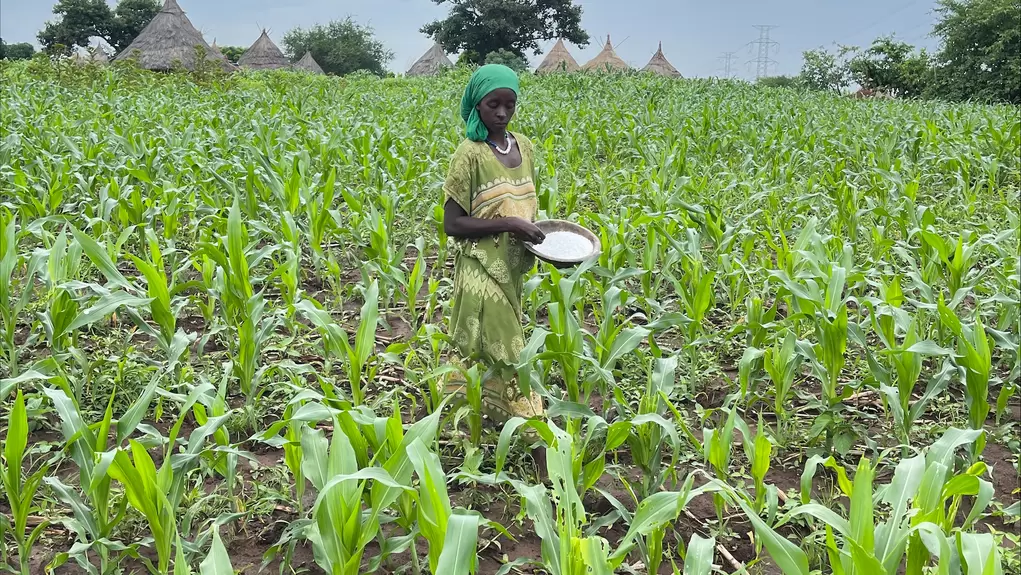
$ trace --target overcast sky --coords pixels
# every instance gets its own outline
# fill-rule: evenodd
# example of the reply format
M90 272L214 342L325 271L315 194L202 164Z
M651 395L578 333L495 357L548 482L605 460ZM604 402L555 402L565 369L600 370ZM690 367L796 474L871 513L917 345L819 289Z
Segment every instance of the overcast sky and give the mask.
M723 0L704 2L688 0L580 0L584 10L582 25L593 39L587 48L568 46L581 64L599 52L609 33L620 56L636 68L645 65L661 40L667 57L686 77L723 75L722 53L734 51L733 70L736 76L753 78L756 68L748 62L756 56L758 50L750 44L760 36L754 25L775 25L770 38L778 43L769 53L777 63L770 73L795 74L800 68L802 51L836 43L862 45L883 34L895 34L898 38L920 46L935 47L935 41L928 37L935 17L933 0ZM215 39L219 45L251 45L265 26L278 44L288 29L349 16L373 27L384 44L396 54L389 67L398 72L406 70L432 43L418 31L422 25L444 15L445 7L426 0L178 0L189 17L210 43ZM0 0L0 34L6 42L36 42L35 35L52 15L53 0ZM542 56L532 58L535 65Z

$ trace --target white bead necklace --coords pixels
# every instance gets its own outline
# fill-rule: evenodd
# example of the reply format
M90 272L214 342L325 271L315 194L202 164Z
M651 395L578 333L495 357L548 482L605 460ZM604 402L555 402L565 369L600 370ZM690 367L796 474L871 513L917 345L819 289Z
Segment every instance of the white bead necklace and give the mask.
M487 138L487 143L498 153L502 155L507 155L510 153L512 146L512 142L509 133L505 133L505 140L506 148L501 148L495 143L491 140Z

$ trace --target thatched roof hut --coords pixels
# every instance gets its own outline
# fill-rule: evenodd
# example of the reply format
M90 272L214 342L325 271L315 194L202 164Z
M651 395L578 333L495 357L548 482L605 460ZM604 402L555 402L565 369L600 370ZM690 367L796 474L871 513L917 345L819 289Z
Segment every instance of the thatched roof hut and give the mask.
M210 47L210 48L214 55L215 55L219 58L222 58L232 70L237 68L226 56L220 49L217 44L215 38Z
M658 50L654 55L643 71L652 73L671 78L682 78L681 74L666 58L662 50L662 42L660 42Z
M279 48L270 38L265 28L261 35L256 41L241 57L238 62L240 67L253 70L270 70L288 68L290 67L290 63Z
M442 69L454 66L448 58L441 45L437 42L417 61L414 63L407 73L408 76L429 76L437 74Z
M607 41L602 51L594 58L581 68L586 71L610 72L617 71L625 71L630 69L630 66L617 55L614 50L609 35Z
M178 4L177 0L166 0L162 9L125 50L118 54L114 61L121 61L136 57L140 66L146 69L162 71L171 70L177 62L186 69L194 69L197 60L196 49L200 48L206 51L206 59L223 65L224 69L228 69L226 60L214 54L200 33L192 24Z
M324 74L324 71L315 59L310 51L307 51L301 59L292 66L295 70L303 71L315 74Z
M537 74L560 72L574 72L579 70L580 66L567 49L562 38L556 44L536 69Z

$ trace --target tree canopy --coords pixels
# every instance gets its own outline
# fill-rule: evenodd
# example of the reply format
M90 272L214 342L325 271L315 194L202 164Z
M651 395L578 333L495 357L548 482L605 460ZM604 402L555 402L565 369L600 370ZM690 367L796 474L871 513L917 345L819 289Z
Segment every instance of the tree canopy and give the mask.
M17 60L23 60L30 59L35 53L35 49L33 45L28 43L21 43L7 44L0 37L0 59Z
M1021 0L940 0L937 9L940 18L931 34L941 40L941 49L934 55L891 37L879 37L866 49L842 46L835 52L819 49L805 52L803 67L798 82L810 89L842 91L855 82L865 89L901 97L936 98L950 100L970 100L1021 104Z
M63 46L68 50L79 48L88 48L92 37L100 37L118 52L126 48L159 11L161 7L157 0L120 0L115 9L111 9L105 0L58 0L53 9L57 19L47 23L37 36L41 44L49 50L58 45Z
M941 39L942 47L936 58L938 71L935 75L939 93L950 99L994 100L1021 104L1021 3L1017 0L941 0L936 10L940 17L933 34Z
M849 62L850 74L853 80L866 89L901 97L922 97L928 94L931 86L932 70L929 56L925 50L918 51L910 44L897 41L892 37L883 37L874 41L869 48L857 54Z
M802 69L798 77L799 83L810 89L824 91L833 91L838 92L847 86L850 80L850 71L847 55L854 52L857 48L841 46L835 54L823 48L804 52Z
M385 48L383 44L376 39L372 27L357 24L351 17L322 25L318 24L308 29L296 28L288 32L283 39L284 51L292 62L299 60L306 52L311 52L326 74L344 75L360 70L365 70L383 77L387 71L383 68L393 57L393 52Z
M500 64L506 66L519 73L526 71L528 68L528 61L522 56L503 49L487 54L485 64Z
M503 50L524 58L528 50L538 55L541 51L538 42L562 38L576 45L583 46L589 44L589 35L580 27L582 8L569 0L432 0L437 4L450 4L450 12L445 19L435 21L424 26L421 31L442 45L447 52L466 52L473 55L473 63L480 65L489 54Z
M226 57L228 61L234 64L237 64L241 57L247 50L247 48L242 46L218 46L218 47L222 54Z

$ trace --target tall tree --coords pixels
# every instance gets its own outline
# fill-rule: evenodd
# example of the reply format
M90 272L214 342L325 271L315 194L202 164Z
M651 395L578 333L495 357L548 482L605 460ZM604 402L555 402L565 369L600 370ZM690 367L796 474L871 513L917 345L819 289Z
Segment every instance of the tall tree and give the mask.
M114 12L114 18L108 35L104 38L118 53L128 47L135 38L152 20L159 12L162 4L157 0L119 0Z
M28 43L21 43L7 44L0 37L0 59L15 60L21 60L30 59L35 53L35 47Z
M40 42L48 51L59 45L70 51L78 47L87 48L92 37L107 37L114 17L106 0L59 0L53 8L53 14L58 16L57 20L48 22L37 37Z
M121 51L129 45L132 41L160 10L160 3L156 0L119 0L115 10L111 10L106 0L58 0L52 11L58 18L47 23L37 37L45 48L50 49L59 44L69 50L89 47L90 39L94 37L100 37L117 51Z
M904 42L899 42L890 37L882 37L875 40L869 48L859 53L850 61L849 66L853 80L866 89L881 92L900 97L920 97L926 94L931 83L932 71L929 57L925 50L916 52L914 46Z
M228 61L234 64L237 64L241 57L247 50L247 48L242 46L219 46L221 53L226 57Z
M324 26L318 24L308 29L296 28L288 32L283 39L284 50L291 61L297 61L309 50L325 72L329 74L342 75L361 70L365 70L380 76L385 75L384 65L393 58L393 52L386 49L382 43L377 40L371 27L360 25L350 18L337 21L333 21Z
M848 55L855 52L858 48L842 46L834 53L822 48L804 52L802 69L798 77L800 83L807 88L815 90L839 92L848 86L851 78Z
M970 99L992 101L1003 101L1021 105L1021 3L1017 0L940 0L937 11L940 17L933 34L942 40L942 49L938 54L935 74L938 84L939 95L951 99Z
M480 65L489 54L503 50L524 57L529 50L536 54L541 53L539 42L562 38L576 45L583 46L589 44L589 35L580 27L582 8L570 0L432 0L437 4L450 4L450 12L445 19L435 21L424 26L421 31L441 44L447 52L463 51L471 54L473 63Z

